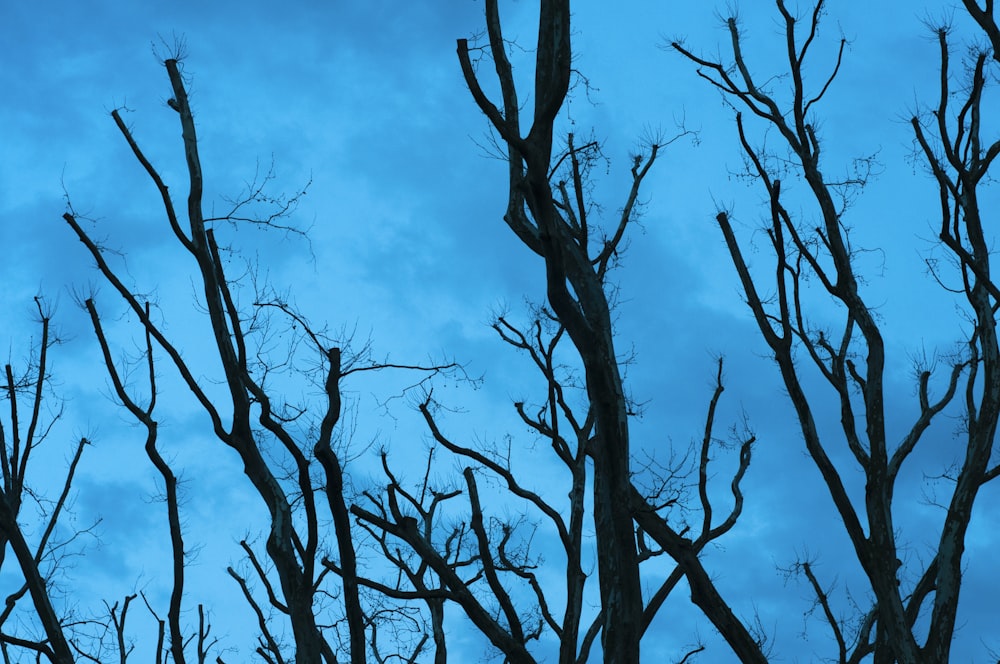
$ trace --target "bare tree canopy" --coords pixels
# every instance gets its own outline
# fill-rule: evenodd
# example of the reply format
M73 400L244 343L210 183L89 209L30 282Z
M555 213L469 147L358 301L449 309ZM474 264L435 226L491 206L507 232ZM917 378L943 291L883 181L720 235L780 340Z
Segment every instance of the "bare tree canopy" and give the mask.
M1000 649L992 557L996 434L1000 413L1000 288L992 277L992 165L1000 151L995 99L1000 39L992 2L930 7L919 20L903 21L904 9L872 6L863 17L842 3L777 1L735 11L686 8L625 9L559 0L517 3L486 0L455 10L372 6L239 15L244 44L255 43L253 85L241 90L244 62L202 52L200 30L153 44L158 68L100 83L99 97L150 81L137 103L116 98L99 130L90 115L60 134L64 109L50 110L41 140L24 112L0 111L16 156L30 136L40 157L86 140L88 169L63 165L62 206L40 196L32 161L11 170L3 221L31 213L16 235L0 224L6 254L8 358L0 396L0 656L3 662L262 662L277 664L497 661L522 663L826 661L881 664L995 660ZM48 86L57 61L24 44L32 76ZM44 263L46 295L25 295L24 276ZM68 9L57 30L97 20ZM10 81L28 109L39 92ZM53 291L66 288L73 306L57 307ZM880 32L869 28L877 16L899 19ZM261 163L272 137L283 149ZM13 21L30 33L25 9Z

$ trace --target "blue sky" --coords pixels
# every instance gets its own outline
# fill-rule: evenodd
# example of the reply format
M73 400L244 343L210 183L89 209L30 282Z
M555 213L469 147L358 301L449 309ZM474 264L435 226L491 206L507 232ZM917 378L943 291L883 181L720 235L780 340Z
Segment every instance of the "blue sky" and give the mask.
M314 321L370 339L377 355L405 363L452 357L485 379L479 391L462 385L438 388L461 412L442 418L451 433L490 440L524 433L510 405L536 386L527 364L499 342L487 323L500 309L523 321L525 300L542 296L542 266L503 225L507 167L482 153L488 127L461 81L454 40L482 31L481 1L358 2L67 3L44 0L0 8L0 39L9 53L0 80L7 102L0 107L0 246L5 247L0 342L17 362L30 347L33 295L58 303L56 322L67 338L52 357L59 392L67 399L64 422L44 453L58 468L69 451L62 444L84 433L96 442L84 457L76 506L78 523L103 518L99 538L66 574L66 584L112 600L139 586L163 593L160 507L139 432L110 401L96 345L72 294L96 290L110 317L118 305L61 219L64 187L77 210L96 220L93 233L127 255L126 268L137 289L154 293L188 358L197 358L205 341L185 321L196 320L191 276L158 208L156 192L132 158L108 113L123 105L138 140L177 193L185 182L176 115L166 105L170 86L154 52L183 35L209 200L221 208L258 172L274 168L273 192L291 194L312 182L292 220L309 230L309 240L243 230L230 237ZM645 209L615 281L622 289L618 315L619 349L636 349L628 387L647 406L632 435L641 453L665 455L697 438L712 387L714 356L726 356L726 389L720 427L747 414L760 440L746 485L746 512L734 531L706 554L709 567L739 615L760 614L780 661L812 661L832 645L814 621L805 640L801 616L810 606L808 589L777 572L805 551L819 555L818 569L839 586L842 609L858 570L818 476L806 459L785 395L737 293L737 282L713 218L718 204L728 207L747 238L760 223L762 194L731 175L741 164L731 112L683 59L661 46L677 36L698 53L726 52L726 37L714 6L686 7L648 0L610 9L605 2L575 3L574 66L588 77L592 90L575 89L565 127L603 141L609 165L594 190L612 216L627 193L629 156L643 135L660 128L669 136L679 118L699 135L666 148L644 188ZM952 14L949 4L832 2L823 25L827 58L841 33L851 41L841 73L820 112L828 169L877 152L881 170L849 215L856 243L883 250L865 259L868 301L878 304L892 346L889 361L896 431L902 432L915 409L912 364L914 354L951 351L964 326L951 301L924 272L937 210L936 189L912 154L907 117L936 98L937 49L922 21ZM216 631L230 648L247 648L239 597L223 568L240 557L236 541L260 528L258 503L232 475L240 471L182 387L165 378L162 419L171 455L184 470L189 538L202 547L193 568L192 602L216 603ZM378 408L407 378L383 377L349 383L354 427L352 480L366 487L370 452L385 445L405 464L427 444L425 429L405 399ZM968 543L967 574L954 661L987 661L999 590L991 562L997 489L985 489ZM941 420L900 490L904 536L914 560L927 557L937 509L926 504L931 475L954 458L954 421ZM665 608L645 658L679 657L698 636L713 646L705 661L729 661L680 589ZM740 11L758 72L780 66L779 28L771 2L744 2ZM530 44L537 5L524 0L504 4L506 34ZM135 328L121 318L116 339L128 350ZM726 458L720 456L720 492L727 484ZM832 409L823 424L837 426Z

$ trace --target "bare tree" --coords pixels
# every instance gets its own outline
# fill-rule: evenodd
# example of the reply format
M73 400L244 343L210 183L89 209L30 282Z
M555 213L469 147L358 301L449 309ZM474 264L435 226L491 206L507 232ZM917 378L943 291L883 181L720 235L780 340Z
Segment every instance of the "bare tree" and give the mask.
M320 527L320 508L312 475L312 458L318 459L326 475L326 495L343 564L348 570L342 587L350 637L348 649L352 662L365 662L364 626L356 586L351 581L354 567L352 536L347 520L340 466L332 449L333 431L340 414L340 348L322 347L327 376L326 387L327 399L314 440L297 440L287 425L296 419L286 403L269 395L265 383L269 367L256 365L251 336L262 305L247 317L240 309L226 276L224 261L213 229L203 213L204 177L199 157L195 123L177 59L164 61L173 92L170 106L179 114L189 179L185 230L166 184L141 149L116 109L111 116L161 196L166 218L178 242L194 259L202 284L209 327L223 372L229 400L224 410L208 394L197 376L151 315L148 306L121 281L99 247L85 231L72 211L63 216L92 256L105 279L111 284L142 324L148 343L149 376L153 376L152 349L154 343L166 354L211 421L215 435L241 457L246 475L266 507L271 521L264 548L276 574L278 595L261 565L254 565L274 607L288 618L294 637L296 662L337 662L336 653L316 620L316 595L327 573L319 564L324 539ZM135 405L121 387L102 332L96 304L89 300L87 304L119 397L154 437L155 425L151 418L155 391L146 410ZM170 618L171 649L177 662L182 654L173 607L183 572L180 533L175 526L175 509L169 514L174 551L175 591ZM294 469L287 484L261 451L265 441L276 442ZM146 447L170 487L169 469L156 458L154 441Z
M509 661L535 661L531 645L549 631L557 638L560 663L586 662L599 635L605 661L638 662L640 639L680 577L688 577L694 599L739 651L752 660L757 644L721 599L698 557L706 544L731 530L742 509L741 481L749 465L752 434L741 441L739 466L732 480L733 507L722 523L715 523L706 483L716 406L722 393L721 366L696 464L702 524L694 540L669 523L667 512L674 502L658 500L669 487L641 491L633 485L628 425L633 406L627 397L613 335L607 274L617 261L645 179L663 144L653 141L631 164L632 183L620 212L606 233L592 214L587 175L600 150L595 142L578 145L572 133L557 154L553 147L556 122L570 83L569 5L566 0L543 1L540 17L534 119L526 138L521 136L517 97L495 0L486 3L490 50L502 85L503 112L491 104L479 87L466 40L459 41L459 59L471 92L509 149L510 199L505 220L521 240L545 261L548 305L525 331L500 316L494 326L503 341L528 355L544 380L545 392L535 411L521 403L513 404L521 420L550 446L567 473L566 504L520 481L508 457L454 442L437 423L430 391L419 409L438 447L466 464L457 487L436 491L425 476L418 494L409 491L382 458L387 485L351 508L358 526L350 522L342 464L332 445L341 410L340 382L352 372L397 365L359 365L343 360L340 344L329 341L282 299L258 296L249 307L242 307L215 234L215 225L245 221L287 230L279 221L295 201L280 201L276 212L261 219L247 217L246 209L262 192L254 188L223 217L205 218L202 199L205 186L194 121L178 59L164 61L173 92L167 105L179 115L189 182L186 213L179 213L171 192L116 108L111 117L161 198L165 218L179 245L192 258L202 292L206 326L222 375L223 398L186 360L145 299L122 281L104 248L94 240L72 208L63 216L143 330L144 397L138 397L115 358L95 299L84 301L117 398L146 431L146 453L163 481L171 552L173 585L165 620L146 602L159 625L157 656L187 662L189 640L197 638L195 657L204 662L209 631L201 620L194 636L181 625L186 550L181 525L176 476L158 448L156 356L166 356L210 420L215 436L239 456L247 478L267 509L269 524L264 553L242 541L251 574L229 569L259 623L257 655L267 662L334 662L344 650L353 662L384 659L378 636L386 612L380 605L362 606L361 586L404 604L388 608L393 620L407 620L407 602L424 603L431 628L417 639L408 659L414 662L432 638L437 662L448 656L443 614L454 603ZM308 413L269 388L274 361L261 351L260 335L272 315L296 325L321 370L324 402L311 428L295 424ZM542 584L529 537L539 522L557 534L565 567L563 582L553 589ZM389 585L359 572L353 528L368 532L399 580ZM585 405L572 407L566 393L573 379L559 373L555 354L562 339L569 339L583 373ZM523 504L527 519L512 521L491 512L480 478L499 479L508 496ZM318 604L332 573L339 578L347 636L344 647ZM642 597L638 565L665 552L678 563L651 598ZM122 662L130 655L124 625L135 594L107 607L106 631ZM588 613L585 530L590 518L596 529L599 608ZM294 655L290 656L270 615L286 618L293 635ZM441 523L438 512L459 509L468 517L458 525ZM585 514L585 491L593 490L594 514ZM332 522L335 550L321 524ZM453 365L408 368L436 373Z
M629 504L630 495L628 409L612 335L610 310L604 288L604 277L631 214L633 194L612 237L598 244L596 255L591 255L592 243L588 234L589 222L582 206L576 218L562 215L549 177L553 164L554 126L571 82L570 10L569 0L544 0L540 8L531 127L522 133L518 95L495 0L486 3L487 34L502 94L502 110L486 97L478 80L466 40L458 40L458 54L464 77L477 104L507 147L509 163L509 201L504 219L522 242L545 261L548 300L554 314L564 327L581 358L594 420L594 436L588 452L594 459L594 504L602 607L605 611L602 637L606 660L624 663L637 662L642 603L634 529ZM634 193L653 163L658 146L654 146L648 159L636 162Z
M446 646L440 628L445 601L456 605L500 652L512 661L536 661L529 644L543 641L546 630L555 636L560 662L585 662L603 623L600 610L588 616L585 591L587 578L584 568L586 518L584 495L588 481L586 450L595 426L591 415L575 413L562 387L566 379L558 374L556 350L565 330L536 321L530 336L523 333L502 316L493 325L504 341L525 352L546 381L545 396L536 413L529 414L523 402L514 405L523 422L540 436L544 448L551 447L559 464L566 469L565 483L552 476L544 489L532 488L519 478L525 465L515 466L512 459L525 456L508 449L484 449L456 443L443 432L436 418L437 405L430 394L419 406L436 445L435 449L464 464L462 488L446 490L429 484L431 461L418 491L409 491L383 461L388 483L381 494L367 494L374 511L358 504L352 510L382 544L387 557L402 571L409 587L382 590L400 599L419 598L428 604L437 661L443 662ZM546 569L564 569L563 583L551 586L537 575L541 554L532 550L530 542L537 529L553 533L561 546L544 554ZM484 477L489 485L503 486L498 498L487 498L479 486ZM404 555L386 537L407 544L411 555ZM554 595L565 597L561 611ZM521 516L513 520L506 515L513 511ZM461 495L467 496L467 504L459 506ZM498 502L504 507L491 509ZM566 496L565 504L556 501Z
M245 309L228 274L225 253L216 240L215 225L247 223L282 232L300 232L283 223L298 199L274 197L263 192L263 185L251 184L244 197L231 202L231 210L223 217L207 218L202 210L205 179L199 155L195 124L178 59L164 61L173 94L167 105L179 115L189 181L185 220L177 211L170 191L116 108L110 115L160 196L166 220L180 247L191 257L203 290L206 329L223 375L224 397L217 396L213 387L184 359L183 352L164 332L146 300L122 282L103 247L92 239L72 209L63 216L91 255L104 279L112 286L143 327L148 400L144 407L131 392L115 362L96 302L92 298L85 301L117 397L147 432L146 453L164 481L172 555L174 584L166 619L170 655L176 663L184 662L187 645L194 637L198 662L203 661L212 642L202 621L194 636L185 636L179 619L184 591L184 544L180 524L176 476L157 449L157 423L152 416L157 400L154 352L165 354L210 420L215 436L239 455L246 477L265 505L270 520L263 556L248 541L240 542L251 571L250 577L230 567L227 574L238 584L260 628L256 653L265 662L337 662L339 652L355 663L366 662L374 623L362 605L354 536L348 508L343 464L334 447L341 413L341 381L351 373L390 368L422 372L418 385L440 372L459 368L451 363L424 366L371 362L365 349L344 359L342 344L328 339L288 302L256 284L254 301ZM300 346L316 370L305 377L321 387L324 397L317 410L286 400L281 391L273 388L275 374L291 364ZM268 346L274 321L282 321L299 336L289 342L289 357L274 357ZM282 631L270 616L277 614L291 626L294 650L291 658L277 635ZM339 591L330 587L331 578L340 579ZM262 588L267 600L259 599L255 586ZM254 207L268 210L258 217ZM347 626L343 639L338 625Z
M167 515L167 523L170 542L172 587L165 621L160 618L143 594L143 600L158 624L158 640L155 654L157 661L166 661L166 650L175 664L184 664L188 661L184 651L190 638L182 627L182 606L185 590L185 548L181 523L177 478L171 466L158 449L158 425L153 415L157 400L153 338L147 329L145 336L145 353L149 398L147 407L142 407L129 392L114 359L104 328L93 300L88 298L84 304L92 323L115 394L125 408L146 430L145 452L162 479ZM116 615L115 606L108 612L115 629L117 647L123 662L128 653L124 642L126 615L129 604L137 597L135 593L124 598L120 616ZM199 622L196 634L197 639L195 661L201 664L205 662L208 650L216 641L206 644L210 628L205 622L204 605L198 604ZM146 316L151 315L148 302L145 309Z
M978 192L1000 150L1000 141L983 138L983 96L989 79L995 79L996 67L988 74L990 52L977 48L959 70L959 108L952 107L951 81L956 77L951 61L947 26L937 29L941 57L940 100L931 117L913 117L912 126L917 140L941 193L941 222L939 240L954 256L960 268L962 287L973 324L963 363L968 367L964 377L965 456L953 480L954 486L941 532L936 555L922 575L906 613L909 625L927 602L931 602L931 627L921 652L926 661L945 661L950 653L958 609L965 539L980 488L1000 474L1000 466L991 462L1000 411L1000 358L995 319L1000 293L991 275L991 248L985 232ZM985 13L972 2L965 1L966 8L991 40L994 60L1000 58L997 26L992 14L992 3L987 1ZM930 414L932 407L927 404L924 373L921 377L921 411Z
M35 450L49 438L53 426L61 415L61 408L50 412L45 402L50 381L49 350L57 341L52 332L52 314L45 302L37 296L35 300L41 336L24 373L18 375L10 363L5 365L5 382L2 395L8 402L9 422L0 421L0 472L3 476L0 491L0 567L5 560L8 545L13 553L24 580L23 586L6 597L0 616L0 647L6 660L10 648L31 650L39 661L43 659L60 664L69 664L74 661L72 631L57 612L52 600L50 577L70 542L52 541L58 522L65 510L78 464L88 440L82 437L76 446L58 497L53 500L46 499L29 477ZM10 619L23 610L18 603L25 595L29 596L36 622L29 619L24 623L40 627L44 637L12 632L8 626L21 621ZM21 524L22 510L26 502L37 504L42 519L35 526L40 534L33 544Z
M465 442L453 433L429 385L416 405L432 441L423 474L413 482L395 467L391 449L381 453L381 479L367 490L351 496L338 444L342 382L354 372L394 367L434 374L455 367L381 364L320 332L286 300L254 285L253 301L243 300L217 229L244 222L287 233L283 220L296 199L267 199L255 185L222 217L205 216L205 180L184 75L176 57L164 62L181 128L188 179L186 206L177 202L117 109L111 117L161 198L166 222L196 275L204 328L219 375L192 366L145 296L125 284L113 259L72 208L63 217L142 329L141 360L128 367L117 359L96 299L84 300L116 398L144 429L146 454L163 483L173 585L165 612L141 596L158 625L156 661L206 662L214 642L201 604L196 627L184 624L186 554L176 471L163 455L156 418L158 365L167 360L206 415L216 438L236 454L269 519L263 548L241 541L245 565L227 569L257 623L255 654L264 662L417 661L448 661L448 616L457 611L509 662L538 662L557 649L559 664L578 664L597 657L609 662L638 664L643 640L669 595L683 587L741 662L768 662L767 641L752 621L737 615L702 560L707 547L732 531L744 510L744 484L757 438L748 425L733 428L734 472L724 480L731 496L720 502L711 486L724 370L719 359L702 431L687 458L664 466L638 463L630 441L631 401L613 325L614 290L608 278L620 259L646 177L669 142L656 138L631 160L631 182L617 215L602 221L588 178L601 146L560 132L561 109L573 83L570 0L540 0L531 105L522 108L496 0L485 0L486 46L458 41L458 60L468 89L506 152L509 194L503 219L523 244L544 262L546 300L526 326L500 315L493 323L499 338L529 361L542 388L512 408L531 436L488 445ZM717 220L755 323L773 354L812 459L845 527L872 601L846 620L812 560L798 560L789 571L804 576L842 662L947 662L956 627L965 540L979 489L1000 474L990 459L1000 413L1000 346L995 327L1000 291L991 275L990 245L978 194L1000 147L984 137L984 96L1000 59L992 2L962 1L995 50L976 49L956 74L947 27L936 30L941 59L940 98L934 108L911 119L916 148L941 192L940 249L952 259L972 329L945 371L922 366L917 381L917 416L897 441L887 427L886 346L882 323L868 304L846 220L847 204L866 181L866 170L833 180L817 130L816 111L834 85L846 42L817 82L805 74L825 8L823 0L803 19L775 0L784 28L788 70L762 84L745 52L738 21L727 19L730 60L705 58L679 42L672 45L736 108L736 127L750 176L767 193L768 272L751 268L730 211L718 211ZM22 378L5 369L11 424L0 422L0 565L10 545L25 580L0 613L0 654L12 649L54 662L125 660L132 654L125 623L139 593L107 605L96 649L85 646L54 608L46 575L52 535L86 440L77 446L62 492L45 515L39 542L30 544L18 520L27 492L27 458L48 432L40 414L50 338L48 313L39 305L43 331L37 359ZM925 563L902 562L902 532L893 499L899 476L934 421L950 411L962 415L963 460L947 477L952 484L933 557ZM779 136L803 185L813 216L794 214L772 152L756 146L757 127ZM318 404L291 403L274 379L299 353L309 356ZM511 450L522 443L552 455L554 474L544 486L531 485ZM806 296L810 283L834 299L839 320L821 325ZM272 356L266 335L283 323L297 330L286 359ZM651 593L643 595L639 568L655 558L667 568ZM11 618L30 596L33 633L14 632ZM830 408L829 386L842 426L831 432L817 425L819 410ZM482 64L494 65L501 100L486 96ZM442 481L432 472L444 461L462 468ZM542 552L533 541L540 531L557 544ZM261 201L276 205L260 218L248 209ZM851 492L852 477L864 479L863 499ZM585 567L596 559L596 590ZM699 645L682 656L687 662L705 648Z
M994 323L999 292L991 278L988 246L976 193L1000 147L982 139L982 96L987 84L988 52L976 50L956 93L947 28L937 30L941 56L941 99L931 113L911 120L917 143L940 189L941 211L940 241L957 265L972 327L963 352L942 375L921 366L917 390L919 413L900 439L893 441L886 425L886 346L881 323L866 300L857 270L858 249L851 244L846 217L850 190L865 186L866 171L836 179L827 174L836 167L824 162L815 111L832 87L844 53L844 39L825 77L811 81L805 71L826 5L820 0L801 18L779 0L775 2L783 24L788 68L779 78L754 76L736 17L727 19L732 61L708 60L676 42L672 47L698 66L698 74L718 89L735 108L738 137L747 158L748 172L769 195L767 234L774 258L769 273L753 271L745 258L746 244L737 235L728 211L718 212L717 219L755 322L772 353L794 407L809 456L820 472L868 582L874 602L852 630L835 616L829 595L807 560L797 566L813 589L837 644L836 662L857 662L871 655L875 662L948 662L956 620L965 539L978 489L1000 473L990 460L1000 409L1000 360ZM957 394L964 421L965 455L956 473L934 556L919 569L904 569L893 495L901 471L936 416L950 406ZM787 196L772 161L774 154L756 146L751 129L755 122L780 136L806 186L812 210L797 216L785 203ZM809 282L818 283L837 305L840 322L831 327L818 324L805 296ZM964 4L990 37L997 35L990 1L982 11L970 0ZM840 431L821 430L815 414L831 404L840 411ZM810 368L816 369L837 396L833 405L810 386ZM864 499L852 500L846 478L859 471L864 479ZM848 449L854 462L849 469L835 464L835 448ZM917 630L917 618L929 609L929 623ZM775 81L789 81L786 91ZM819 222L805 221L815 213ZM809 361L796 362L796 353Z
M715 407L722 390L721 377L709 411L705 439L698 458L698 488L703 519L700 535L691 540L668 523L664 504L633 486L628 428L632 409L623 384L619 353L615 348L607 279L609 269L615 265L628 226L635 213L640 187L666 142L651 142L648 154L633 156L632 185L610 232L602 233L588 197L585 168L595 145L578 146L570 133L564 153L554 154L555 127L571 81L570 12L568 0L543 0L540 8L532 123L526 134L521 128L521 111L496 0L486 2L488 53L496 69L502 100L498 108L483 92L467 40L458 41L458 56L469 91L506 148L509 167L509 198L504 220L524 244L545 261L548 306L560 329L554 341L565 331L582 365L588 410L575 418L562 400L562 387L553 372L544 344L528 342L529 337L501 319L497 329L508 343L530 352L550 385L550 394L537 417L528 416L520 403L517 410L526 423L550 439L559 457L574 474L574 490L586 480L585 464L591 463L597 562L600 582L600 622L604 661L638 662L641 638L663 600L682 577L687 577L695 601L744 661L765 661L760 642L731 611L698 558L705 545L731 529L743 508L740 482L749 466L752 434L741 442L739 467L732 481L735 504L726 519L715 525L706 486ZM648 602L644 600L639 582L639 563L665 551L678 565ZM560 662L586 657L587 647L579 648L579 620L572 602L580 593L571 580ZM562 439L557 423L560 417L571 425L570 445ZM583 518L571 499L571 523ZM510 471L488 465L485 458L478 461L507 478ZM428 417L437 441L449 447ZM566 549L579 551L579 542L568 541ZM507 484L517 496L519 488L511 477ZM649 550L647 536L661 548ZM466 447L458 453L474 458Z
M73 595L72 587L63 590L53 578L64 564L64 558L75 555L79 537L91 531L78 530L60 540L56 530L61 516L66 512L74 477L89 439L83 438L76 445L57 498L47 498L37 476L33 482L28 472L37 465L36 449L52 436L53 428L62 416L62 406L54 411L45 401L51 399L49 353L57 341L52 331L52 314L47 304L36 296L41 335L25 373L17 374L11 364L5 366L6 383L3 395L9 402L9 424L0 421L0 461L4 483L0 495L0 566L4 560L9 545L24 577L24 585L7 596L0 617L0 647L5 661L9 661L13 650L28 649L34 658L57 662L127 660L133 650L125 632L129 606L138 595L128 595L121 604L104 602L104 610L93 615L81 614L77 608L65 607L61 616L52 599L53 593ZM166 621L159 621L159 640L154 652L158 662L166 659L166 629L169 625L169 653L175 662L185 663L184 647L188 637L181 628L181 600L183 593L184 550L180 527L176 478L156 448L156 424L151 417L155 396L144 411L128 395L110 357L110 352L92 304L88 302L116 392L130 411L147 427L146 450L164 480L172 552L174 584ZM210 626L206 623L203 607L199 605L197 662L203 663L215 641L209 639ZM15 625L40 628L45 638L17 633ZM23 507L34 503L38 516L32 520L25 517ZM26 610L21 599L30 596L31 608ZM30 531L38 531L38 542L31 543ZM150 371L151 391L155 395L155 384Z
M691 600L711 622L741 661L763 663L767 661L763 636L756 634L733 612L700 559L706 546L723 536L733 528L742 512L744 500L741 483L750 465L752 448L757 437L746 427L735 442L739 450L738 465L730 483L733 500L732 508L721 522L715 523L713 505L709 497L708 487L710 454L713 442L717 407L724 390L722 379L723 361L719 359L715 388L709 404L703 437L698 448L697 481L698 504L696 508L701 514L698 532L693 538L687 534L691 526L672 523L664 508L673 506L661 498L662 491L642 492L633 485L630 505L641 534L647 534L677 565L649 600L643 616L642 628L644 633L662 603L683 577L690 588Z

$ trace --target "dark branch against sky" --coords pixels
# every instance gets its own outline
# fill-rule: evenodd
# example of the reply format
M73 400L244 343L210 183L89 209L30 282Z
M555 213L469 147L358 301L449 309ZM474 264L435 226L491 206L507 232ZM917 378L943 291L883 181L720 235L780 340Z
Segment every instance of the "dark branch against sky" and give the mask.
M66 194L91 225L87 231L123 253L124 273L163 310L192 311L193 290L159 215L155 191L123 143L109 113L117 108L167 182L179 188L186 172L160 61L180 39L206 176L206 208L224 215L233 199L267 178L274 195L294 196L308 187L293 216L310 236L228 229L228 242L259 261L264 276L314 320L371 340L376 354L406 365L448 355L486 379L480 391L443 386L434 398L466 411L448 416L450 425L490 441L524 429L510 403L522 399L530 367L513 360L488 325L496 312L524 313L523 298L541 299L543 265L522 249L503 223L505 164L489 155L489 126L471 101L454 54L454 40L481 31L481 3L450 0L447 8L418 3L156 3L66 3L47 1L6 5L0 12L0 40L5 46L0 116L0 245L5 251L0 334L16 358L29 343L35 294L59 302L55 322L68 341L54 351L69 429L94 441L78 471L78 519L102 518L102 542L76 563L83 593L170 592L155 574L167 554L150 534L162 527L147 499L158 491L134 430L111 402L85 314L72 300L99 290L89 258L62 225ZM614 10L596 1L574 6L574 69L585 75L570 92L564 129L603 142L609 166L598 188L622 192L636 145L651 134L674 135L680 122L698 136L667 147L645 184L640 224L631 230L621 269L610 274L622 294L615 313L620 349L635 348L626 385L644 409L631 434L634 455L664 457L697 439L705 405L713 392L716 355L726 356L727 422L750 416L757 434L754 463L746 477L744 514L723 545L704 554L739 615L797 615L809 609L810 588L783 580L780 570L804 554L818 554L814 570L832 580L849 545L826 495L812 490L819 477L805 461L792 412L737 292L738 282L713 219L718 207L735 210L739 230L752 238L762 197L739 177L744 168L730 110L681 58L661 47L674 40L707 55L726 48L725 28L711 6L690 8L649 1ZM867 299L886 324L890 429L900 430L917 409L913 357L950 352L965 323L952 315L952 299L924 273L937 213L936 187L913 156L908 116L935 97L938 52L922 20L945 10L934 3L831 3L816 60L834 63L841 34L849 40L842 68L819 110L827 164L878 155L881 171L850 211L856 245L876 250L859 259ZM235 583L218 571L242 556L237 543L260 529L256 503L214 472L191 466L182 477L192 541L201 544L188 587L217 588L217 629L235 637L244 623L222 617L245 609ZM428 441L419 413L404 398L379 407L406 379L361 377L347 389L354 429L347 469L361 487L370 469L360 457L370 446L420 458ZM954 661L984 657L979 637L997 623L996 578L990 563L996 530L995 489L986 489L973 521ZM238 461L205 440L203 417L181 398L163 427L179 460L210 447L220 469L238 469ZM740 14L762 76L782 55L772 7L747 6ZM681 596L663 610L674 622L651 640L671 655L712 629L683 606ZM907 525L935 524L934 479L914 475L901 480L896 501L913 507ZM800 620L772 626L775 650L789 661L808 661L824 649L799 640ZM537 7L523 0L505 7L505 38L530 44ZM924 460L953 461L951 421L935 427ZM55 446L40 451L60 468L64 453ZM188 361L198 366L198 339L188 339ZM926 556L926 543L913 538L909 556ZM837 412L820 413L820 426L836 424ZM514 47L514 65L531 58Z

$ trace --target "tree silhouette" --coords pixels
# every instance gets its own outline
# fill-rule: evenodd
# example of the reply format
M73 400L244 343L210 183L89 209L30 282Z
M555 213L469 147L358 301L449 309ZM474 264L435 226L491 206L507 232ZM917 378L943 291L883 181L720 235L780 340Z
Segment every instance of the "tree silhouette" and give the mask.
M637 410L624 371L631 360L614 326L620 294L612 276L624 264L628 237L671 143L690 134L683 126L673 138L651 135L628 161L629 178L611 215L595 194L596 165L610 162L598 142L572 132L564 104L576 83L571 0L539 0L537 42L523 45L534 61L516 72L498 0L484 0L485 34L457 41L458 70L506 165L506 208L485 215L501 216L529 257L544 267L544 302L529 305L524 318L505 310L490 322L503 349L529 368L521 394L509 400L515 430L490 432L485 442L463 433L436 378L467 379L459 364L375 362L367 345L331 336L250 270L233 269L236 253L222 238L234 225L297 234L288 218L301 195L270 196L270 174L251 183L220 217L205 202L212 169L204 169L179 49L163 62L170 86L170 119L178 118L185 165L184 200L178 198L123 118L124 107L110 115L158 198L179 255L176 270L189 269L200 314L184 326L196 330L212 361L196 367L169 313L124 279L124 266L71 205L63 217L113 292L127 321L113 331L108 301L81 296L114 399L139 429L148 461L162 490L168 588L162 607L138 589L117 601L107 600L95 615L54 602L66 533L59 528L88 439L79 439L56 498L47 500L35 487L37 450L61 414L42 405L49 398L52 311L36 298L41 335L22 374L7 364L3 396L10 406L0 421L0 566L13 560L22 581L0 610L0 656L6 661L128 661L137 599L142 599L156 626L156 662L224 661L204 605L195 603L189 579L191 552L180 482L185 467L166 451L162 415L162 374L176 376L200 409L201 425L239 461L243 475L230 478L257 497L265 525L262 542L249 535L234 548L245 562L219 569L219 578L235 584L255 625L253 652L263 662L435 662L456 658L456 639L471 634L487 655L514 662L637 664L659 658L648 638L666 624L668 600L687 590L691 604L670 602L708 620L729 651L700 640L674 656L683 663L701 654L764 664L775 657L762 625L789 619L760 608L757 616L739 615L748 598L727 591L705 557L712 545L725 544L754 497L745 493L757 442L751 414L734 425L726 444L718 433L725 389L722 359L717 359L698 435L686 456L675 448L669 462L642 460L632 438ZM889 391L891 358L899 350L866 285L849 205L867 185L874 159L856 160L853 171L834 163L823 139L821 109L837 93L837 76L850 55L844 38L834 41L825 64L816 61L827 7L822 0L800 15L778 0L784 70L760 74L737 16L724 18L727 55L710 55L680 41L669 44L734 110L735 137L746 160L744 175L764 196L762 250L738 221L749 214L742 206L713 212L753 325L771 352L805 449L823 482L815 490L833 504L853 553L836 570L861 581L851 588L848 607L814 559L804 554L784 571L802 579L839 663L949 662L958 627L964 556L975 506L1000 469L992 455L1000 413L1000 289L992 276L992 234L986 192L1000 143L992 138L990 92L1000 65L1000 30L992 6L962 0L981 40L956 57L956 32L948 25L933 27L940 60L937 100L909 117L916 161L925 167L940 202L935 251L948 261L928 260L938 284L951 284L966 324L959 351L916 368L914 415L899 434L891 423L900 398ZM341 446L344 384L363 371L405 370L419 376L404 393L429 448L417 465L396 443L360 453L376 468L374 479L349 475ZM930 554L924 561L905 556L913 536L899 500L904 472L941 478L946 490ZM925 465L930 430L948 417L958 421L959 461L952 468ZM122 357L117 333L133 324L138 354ZM717 472L716 455L730 454L726 473ZM41 510L34 520L23 507L33 501Z

